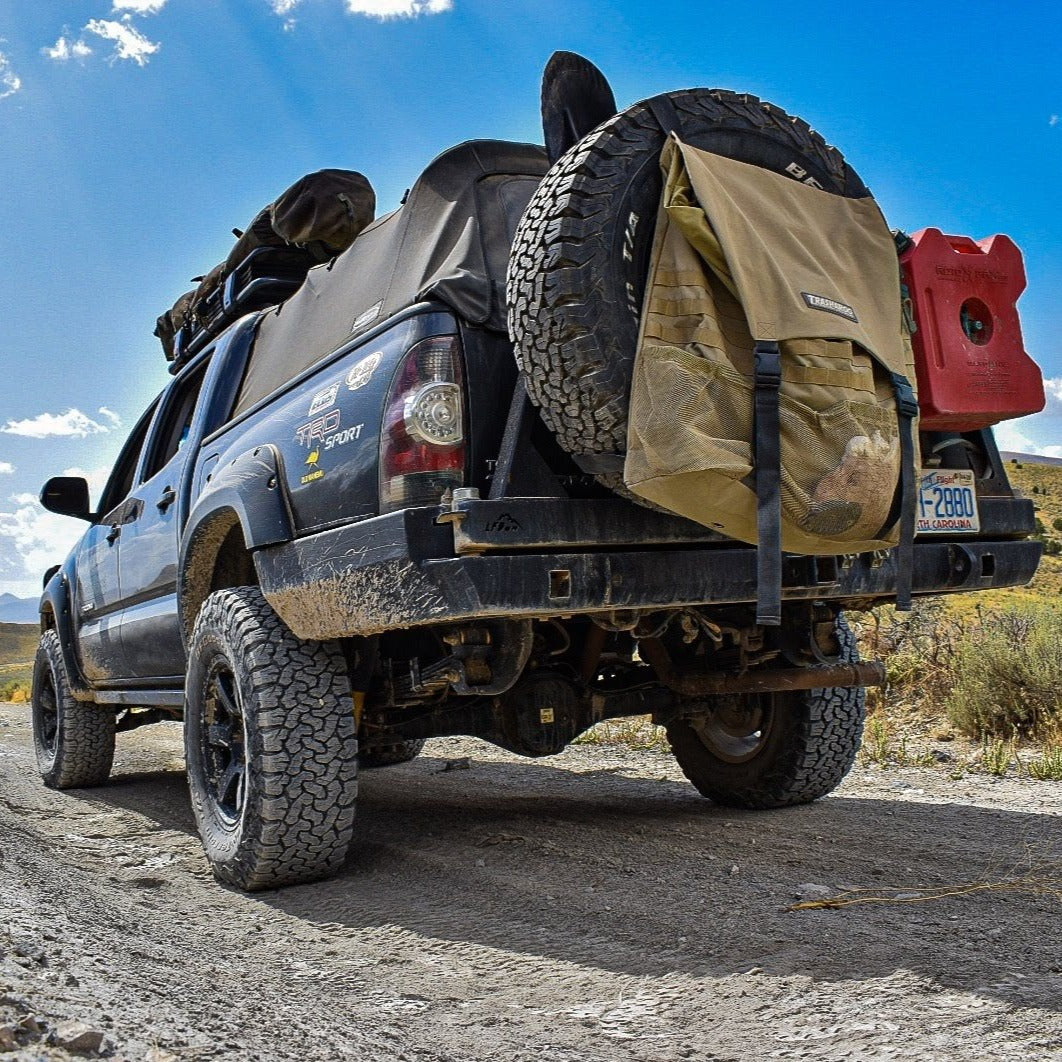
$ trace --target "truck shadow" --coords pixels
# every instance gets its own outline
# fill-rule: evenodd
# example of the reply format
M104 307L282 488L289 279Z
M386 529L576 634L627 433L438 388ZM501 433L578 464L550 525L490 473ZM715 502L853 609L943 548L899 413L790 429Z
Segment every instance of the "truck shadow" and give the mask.
M816 980L867 980L909 969L941 987L1062 1011L1062 966L1057 945L1062 869L1062 833L1057 815L992 810L975 806L836 795L813 805L765 813L740 812L711 805L685 783L625 775L622 768L579 772L539 763L472 760L470 770L444 770L449 762L427 754L407 765L362 774L357 838L343 871L329 881L257 895L256 901L341 939L365 929L389 925L438 940L539 956L633 976L804 975ZM1041 891L987 891L930 902L870 903L832 910L787 911L807 882L830 889L961 885L1031 872L1040 877ZM120 777L91 798L135 811L172 830L196 833L182 773L166 772Z

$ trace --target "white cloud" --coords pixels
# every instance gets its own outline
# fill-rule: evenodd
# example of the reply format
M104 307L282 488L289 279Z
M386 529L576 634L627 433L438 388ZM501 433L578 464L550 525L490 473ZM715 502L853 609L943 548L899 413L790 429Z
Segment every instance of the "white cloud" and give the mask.
M122 421L120 416L105 406L101 406L98 410L98 413L104 416L110 423L111 427L117 428L121 426Z
M1053 127L1058 125L1062 119L1058 114L1052 114L1049 119L1048 124Z
M10 462L0 461L0 474L11 474L15 471L14 467Z
M0 51L0 100L16 94L22 87L21 79L14 71L7 56Z
M114 42L112 61L130 60L142 67L146 65L151 55L157 53L161 47L159 43L150 41L126 20L120 21L93 19L85 27L86 31Z
M80 477L87 480L91 496L98 499L111 473L111 467L105 466L90 470L86 470L75 466L63 470L61 475L69 477Z
M45 511L31 494L17 494L12 499L16 507L11 511L0 511L0 585L21 596L34 595L40 592L41 578L45 570L52 565L61 562L86 528L84 522Z
M454 0L344 0L346 9L349 14L366 16L382 20L401 18L412 18L424 15L438 14L452 10ZM295 26L294 12L303 0L267 0L274 13L284 19L284 29L290 30Z
M302 0L267 0L273 12L284 20L283 25L283 29L288 32L294 30L296 24L296 20L293 16L293 12Z
M1044 379L1046 405L1042 412L1026 417L1002 423L994 427L994 433L999 449L1007 451L1062 458L1062 377Z
M83 521L47 512L32 493L18 493L9 498L15 507L9 511L0 511L0 588L20 596L35 596L40 593L41 577L47 568L62 561L87 527ZM81 476L88 481L91 497L97 502L111 471L108 466L87 470L72 466L62 471L63 476Z
M437 14L451 10L453 6L452 0L345 0L347 11L352 14L360 14L384 20L393 18L412 17L428 14Z
M62 35L51 48L42 48L42 54L51 59L57 61L64 62L74 58L82 59L92 54L92 48L82 40L67 39L66 35Z
M1062 458L1062 445L1038 443L1016 426L1023 421L1011 421L996 425L993 430L997 445L1001 451Z
M164 8L168 0L113 0L113 9L114 13L127 12L140 15L156 14Z
M1062 377L1057 378L1045 378L1044 383L1046 402L1044 413L1050 415L1062 415Z
M120 422L116 415L107 410L104 414L112 422L108 425L94 420L76 408L72 408L60 414L43 413L31 418L20 420L10 420L0 429L2 433L30 438L66 437L83 438L89 435L109 432L112 427L117 427Z

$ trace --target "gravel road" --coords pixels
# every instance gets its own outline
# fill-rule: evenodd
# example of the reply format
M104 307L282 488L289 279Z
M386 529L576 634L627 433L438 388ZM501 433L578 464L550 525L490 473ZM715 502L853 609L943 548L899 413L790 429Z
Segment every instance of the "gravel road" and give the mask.
M122 1059L439 1060L526 1062L806 1059L1062 1059L1062 784L968 777L956 782L937 770L858 768L835 795L812 806L771 813L739 813L713 806L695 793L664 753L585 745L540 763L523 760L476 741L435 740L413 764L363 774L358 841L342 874L326 883L245 897L215 884L200 852L183 775L179 729L169 724L120 736L113 780L103 789L53 793L41 787L33 761L26 706L0 704L0 1057L65 1059L105 1034L102 1050ZM913 889L1005 876L1014 864L1033 869L1047 891L987 891L925 903L913 900ZM908 900L792 912L787 905L850 887L883 889L905 887Z

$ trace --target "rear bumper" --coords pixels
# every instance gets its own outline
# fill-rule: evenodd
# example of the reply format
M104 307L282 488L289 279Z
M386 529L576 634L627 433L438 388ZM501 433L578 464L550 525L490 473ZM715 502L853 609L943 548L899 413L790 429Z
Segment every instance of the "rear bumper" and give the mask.
M339 527L258 551L255 558L262 591L297 636L317 639L369 634L435 623L497 617L537 617L695 605L754 603L756 596L756 549L711 535L701 527L615 501L562 502L552 499L507 499L502 502L472 501L461 506L456 534L450 523L454 515L437 508L411 509ZM921 595L1024 585L1033 577L1043 548L1038 541L1007 540L992 523L1003 524L1002 509L995 517L982 511L982 523L991 538L915 541L913 591ZM831 600L854 607L894 597L896 580L892 552L831 557L786 556L782 592L784 600ZM1010 508L1011 535L1018 509Z

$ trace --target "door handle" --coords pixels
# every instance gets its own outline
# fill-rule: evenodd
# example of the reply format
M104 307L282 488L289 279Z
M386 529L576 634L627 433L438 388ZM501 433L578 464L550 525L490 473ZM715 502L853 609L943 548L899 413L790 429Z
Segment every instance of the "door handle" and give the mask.
M117 523L110 525L110 530L106 537L108 543L113 545L120 535L121 533L121 525Z
M157 508L160 512L164 512L172 505L176 498L176 493L172 487L167 486L163 491L157 503Z

